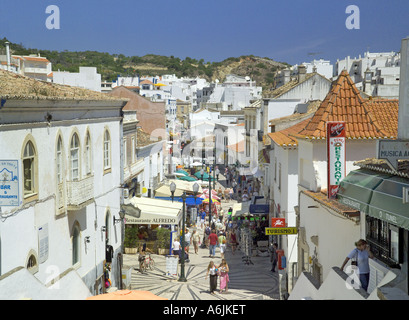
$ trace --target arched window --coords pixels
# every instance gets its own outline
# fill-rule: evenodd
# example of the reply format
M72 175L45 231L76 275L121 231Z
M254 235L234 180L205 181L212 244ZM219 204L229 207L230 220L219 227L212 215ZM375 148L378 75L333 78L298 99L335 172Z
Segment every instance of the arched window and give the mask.
M36 151L32 142L28 141L24 147L23 160L24 187L24 197L31 196L37 192L36 187Z
M80 229L78 225L76 224L73 229L72 244L72 265L75 265L79 263L80 261Z
M80 164L80 147L78 135L75 132L72 137L70 147L71 167L71 180L74 181L78 181L80 177L79 162Z
M63 149L61 136L59 136L57 144L56 158L57 174L57 180L58 184L61 184L63 181L63 174L64 170L63 161Z
M92 155L91 144L91 140L89 132L88 131L85 140L85 175L87 175L87 176L92 174Z
M108 130L105 130L104 137L104 170L109 169L111 166L111 161L110 157L111 151L111 144L110 135Z

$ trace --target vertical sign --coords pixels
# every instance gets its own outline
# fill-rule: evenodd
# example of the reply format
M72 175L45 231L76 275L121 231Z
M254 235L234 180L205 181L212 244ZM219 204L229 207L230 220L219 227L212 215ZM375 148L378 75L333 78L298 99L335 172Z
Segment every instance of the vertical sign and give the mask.
M334 199L338 190L340 183L345 176L345 141L346 137L345 128L345 122L339 121L333 122L327 122L327 163L328 169L327 176L328 186L327 190L329 199Z
M0 206L18 206L20 197L19 192L19 181L18 160L0 160Z
M38 233L39 253L38 255L39 263L43 263L48 259L49 249L49 239L48 224L45 224L38 228Z

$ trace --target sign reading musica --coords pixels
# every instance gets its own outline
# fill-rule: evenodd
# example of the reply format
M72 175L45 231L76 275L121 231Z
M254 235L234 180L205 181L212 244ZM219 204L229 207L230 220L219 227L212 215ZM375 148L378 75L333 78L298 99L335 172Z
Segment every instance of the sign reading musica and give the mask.
M340 183L345 176L345 142L346 138L345 127L345 122L337 121L338 122L327 122L327 158L328 170L327 174L328 180L328 199L334 199L338 190Z

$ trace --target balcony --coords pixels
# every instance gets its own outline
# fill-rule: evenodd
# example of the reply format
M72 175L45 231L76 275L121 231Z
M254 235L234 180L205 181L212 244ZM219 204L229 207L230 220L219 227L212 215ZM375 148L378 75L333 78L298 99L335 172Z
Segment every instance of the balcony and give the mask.
M92 175L77 181L67 181L67 210L77 210L81 209L87 205L93 200L94 196L94 178Z

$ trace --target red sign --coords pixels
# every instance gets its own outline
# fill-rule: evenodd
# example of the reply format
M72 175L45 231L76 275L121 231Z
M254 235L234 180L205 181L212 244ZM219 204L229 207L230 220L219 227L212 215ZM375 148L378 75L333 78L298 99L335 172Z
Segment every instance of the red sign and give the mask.
M327 178L328 186L327 190L329 199L334 199L338 190L340 182L345 176L345 143L346 135L345 122L340 121L338 122L327 122L327 161L328 167Z
M285 218L272 218L271 228L272 226L272 228L285 227L286 223L285 225Z

